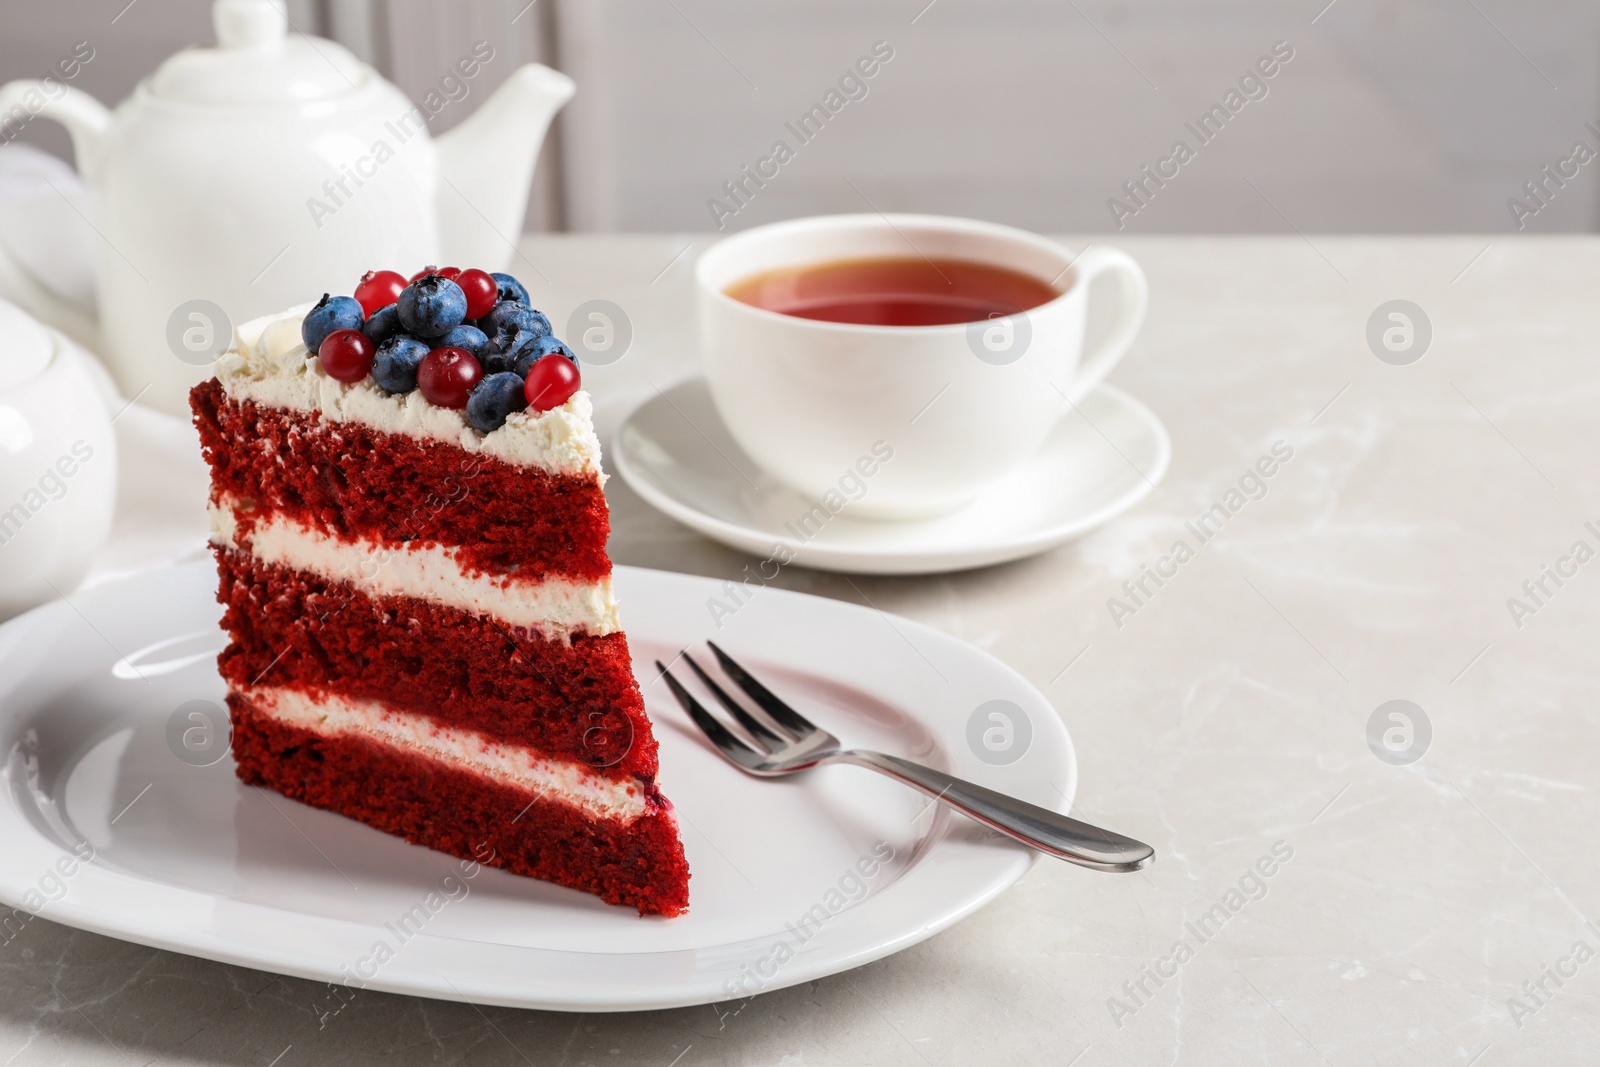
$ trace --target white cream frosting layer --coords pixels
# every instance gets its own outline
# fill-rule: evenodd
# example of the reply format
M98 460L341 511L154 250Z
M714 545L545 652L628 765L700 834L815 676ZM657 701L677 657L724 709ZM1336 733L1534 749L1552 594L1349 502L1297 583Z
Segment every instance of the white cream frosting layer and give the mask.
M357 736L543 797L563 801L593 816L631 822L646 812L644 788L634 779L617 780L601 776L580 762L553 760L523 747L497 743L474 731L442 725L427 718L371 702L334 695L314 696L298 689L259 687L240 692L262 713L278 721L326 736Z
M544 413L514 412L500 429L487 434L470 427L462 412L433 405L416 390L403 395L387 393L369 379L346 385L326 375L301 339L301 321L314 304L302 304L280 313L248 321L236 329L234 346L218 361L215 374L228 396L266 406L318 414L332 422L352 422L386 432L454 444L471 453L484 453L517 465L541 467L553 473L593 475L605 482L600 465L600 446L592 424L592 404L587 392L579 391L563 406Z
M209 508L212 543L243 550L265 563L287 566L330 579L347 581L375 595L408 596L475 613L513 626L541 632L547 639L569 640L574 633L604 635L620 631L619 616L609 577L596 581L576 581L556 576L534 581L464 571L452 549L436 545L388 545L364 539L343 539L303 525L279 513L266 515L251 526L242 545L235 504L226 497Z

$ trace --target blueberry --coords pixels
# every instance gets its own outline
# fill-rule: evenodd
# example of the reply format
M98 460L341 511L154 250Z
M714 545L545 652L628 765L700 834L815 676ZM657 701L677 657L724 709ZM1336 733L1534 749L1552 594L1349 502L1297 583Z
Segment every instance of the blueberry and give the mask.
M437 275L427 275L404 288L397 301L397 310L400 321L409 333L424 338L442 337L464 321L467 307L465 295L455 282Z
M328 335L340 329L361 329L364 319L362 307L354 298L346 296L331 296L325 293L321 300L304 318L302 324L302 338L309 352L315 354Z
M418 367L431 349L429 344L405 334L398 334L387 339L379 345L372 369L372 375L379 386L391 393L406 393L416 388Z
M548 319L541 313L521 303L506 301L497 304L484 319L482 329L492 342L518 329L534 336L548 334L552 331Z
M564 356L573 362L574 366L578 365L577 357L565 343L550 335L544 335L523 346L515 352L513 359L513 370L525 378L533 363L544 356L554 353Z
M503 426L509 414L527 407L524 379L514 373L500 372L485 376L472 391L467 401L465 412L468 423L482 432L491 432Z
M485 375L511 371L512 365L511 354L500 350L496 343L491 341L486 346L479 359Z
M511 370L515 353L539 337L549 335L551 327L543 313L513 302L504 302L497 305L480 323L489 340L483 356L486 372Z
M490 275L497 284L498 290L497 301L510 301L526 305L531 305L530 297L526 289L515 277L503 272L495 272Z
M483 331L471 325L463 323L435 342L436 347L452 346L461 348L470 352L481 361L488 343L488 339Z
M497 334L488 342L483 355L486 371L509 371L513 369L516 353L523 348L531 344L543 335L520 328L514 327L507 331Z
M360 329L378 346L391 337L402 332L403 327L398 319L397 304L390 304L374 312Z

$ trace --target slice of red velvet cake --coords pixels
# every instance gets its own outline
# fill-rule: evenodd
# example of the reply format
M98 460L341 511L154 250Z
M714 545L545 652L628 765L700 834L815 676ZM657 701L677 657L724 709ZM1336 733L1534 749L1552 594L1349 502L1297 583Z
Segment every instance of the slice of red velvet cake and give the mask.
M439 273L374 298L371 275L356 294L246 323L213 379L193 389L192 405L211 473L212 536L230 644L219 658L232 718L232 749L239 778L441 851L595 894L605 901L671 917L686 909L688 873L673 808L656 786L657 748L620 627L606 548L608 514L588 395L577 390L576 363L514 280L502 275L490 312L461 277L473 319L465 319Z

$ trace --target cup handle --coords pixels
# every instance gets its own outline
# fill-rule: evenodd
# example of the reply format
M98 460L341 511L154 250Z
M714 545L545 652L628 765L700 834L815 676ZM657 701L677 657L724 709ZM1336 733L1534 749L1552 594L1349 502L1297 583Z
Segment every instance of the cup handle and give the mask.
M1064 393L1072 403L1078 402L1103 380L1124 355L1142 323L1148 305L1148 285L1144 274L1133 258L1116 248L1091 247L1080 254L1072 266L1076 285L1087 286L1102 273L1112 273L1118 283L1119 305L1107 331L1084 356L1072 381Z

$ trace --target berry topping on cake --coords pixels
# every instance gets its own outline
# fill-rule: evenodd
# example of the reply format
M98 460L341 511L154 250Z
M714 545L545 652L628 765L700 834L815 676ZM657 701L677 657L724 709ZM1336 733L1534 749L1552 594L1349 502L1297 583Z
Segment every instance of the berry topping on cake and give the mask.
M429 275L437 275L452 280L457 279L462 272L459 268L451 267L439 267L430 264L411 276L407 282L413 283Z
M376 345L381 345L385 340L403 332L403 327L398 317L398 311L396 303L391 303L370 314L361 329Z
M471 390L482 378L481 366L473 355L464 349L452 347L442 347L431 350L418 366L417 385L423 396L434 405L458 410L465 407Z
M466 318L473 321L488 314L498 301L498 286L494 278L486 272L476 269L466 269L455 280L466 296L467 302Z
M525 394L529 407L538 412L548 411L565 404L581 385L580 375L575 363L559 355L548 355L539 359L529 367L525 383Z
M480 362L486 375L510 371L512 370L512 353L503 351L500 342L490 340L479 355Z
M331 333L323 340L318 349L318 359L324 371L331 377L342 382L351 383L363 380L372 369L377 348L368 337L358 329L340 329Z
M400 321L408 332L420 337L431 338L442 337L464 321L466 314L466 299L460 287L454 282L438 274L430 274L408 285L398 297L397 306Z
M379 345L372 369L373 378L379 386L390 393L407 393L417 388L418 368L430 350L430 346L425 342L403 334L389 338Z
M486 434L503 427L510 415L530 407L538 414L564 405L581 386L576 357L569 347L553 335L548 317L530 306L527 290L510 274L429 266L407 281L397 272L377 269L362 276L354 297L326 295L302 321L302 337L327 376L352 386L369 378L386 393L397 395L418 391L430 404L461 411L468 425Z
M513 302L531 306L531 300L525 287L512 275L501 272L493 272L490 277L496 282L498 289L497 302Z
M354 299L360 303L366 315L371 316L380 309L395 303L400 293L407 284L407 278L394 271L368 271L356 286L353 295Z
M565 343L551 335L545 335L533 339L514 353L512 369L517 373L526 377L532 365L547 355L559 355L572 361L573 365L577 367L577 359Z
M361 306L354 298L346 296L332 296L325 293L320 301L305 317L302 323L302 338L309 352L318 352L324 340L335 331L346 329L359 330L363 324L365 316Z
M488 375L472 390L466 405L465 413L468 423L480 431L488 433L500 428L512 412L523 410L527 405L524 379L513 373L501 372Z
M522 303L505 301L496 304L484 319L481 327L493 342L517 331L522 331L531 337L548 334L552 331L548 319L541 313Z
M455 347L462 348L470 352L481 362L489 340L482 331L473 325L464 323L453 329L436 343L441 347Z
M480 321L489 339L489 345L485 353L485 359L496 371L513 369L517 353L537 339L550 333L550 326L545 316L527 306L513 302L502 302L486 317Z

